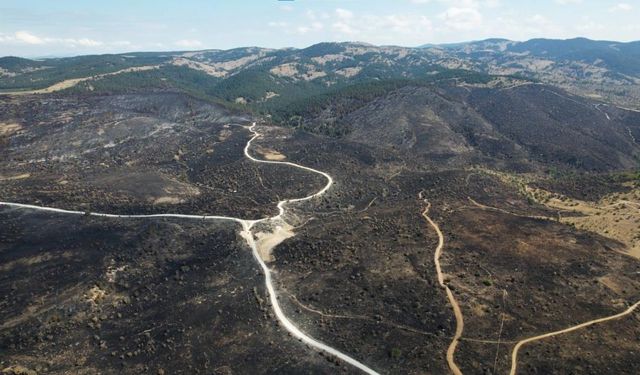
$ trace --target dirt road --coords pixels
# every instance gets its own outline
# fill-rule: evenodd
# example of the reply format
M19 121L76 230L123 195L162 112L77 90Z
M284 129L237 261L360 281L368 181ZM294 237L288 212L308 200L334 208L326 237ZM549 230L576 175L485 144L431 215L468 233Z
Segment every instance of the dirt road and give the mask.
M247 242L252 251L253 256L260 265L265 277L265 286L269 294L271 304L276 317L282 326L294 337L314 348L332 355L370 375L379 375L379 373L346 354L313 338L300 330L284 313L281 307L272 279L271 271L262 258L252 230L256 224L267 222L274 228L286 224L283 218L286 204L310 200L322 195L332 186L333 180L331 176L324 172L290 162L268 161L257 159L251 156L249 150L253 141L262 135L255 130L256 122L248 129L253 133L253 137L247 142L244 151L246 157L257 163L276 164L286 165L322 175L327 179L326 185L316 193L300 198L284 200L278 202L279 214L273 217L269 217L258 220L246 220L232 217L203 215L175 214L129 215L124 215L66 210L57 208L45 207L7 202L0 202L0 206L5 206L64 214L81 215L86 215L109 218L160 218L165 217L202 220L227 220L239 223L242 227L241 235ZM282 236L275 229L271 235ZM274 246L280 242L276 241L268 241Z
M445 290L450 304L451 304L456 320L456 327L455 334L447 350L446 357L448 365L454 375L462 375L461 371L455 362L455 353L456 349L464 330L464 322L462 312L451 290L444 281L444 276L441 268L440 259L444 245L444 237L439 227L428 215L429 210L431 205L427 200L423 198L423 192L419 192L419 196L427 205L422 215L425 219L432 227L436 232L438 236L438 244L434 253L434 261L436 269L438 282L441 287Z
M568 333L583 328L596 324L621 318L634 312L640 305L640 300L626 310L618 314L607 317L597 319L580 324L561 330L552 332L529 338L519 341L514 347L511 358L511 366L510 375L516 375L517 371L517 358L519 350L522 346L528 343L563 334Z

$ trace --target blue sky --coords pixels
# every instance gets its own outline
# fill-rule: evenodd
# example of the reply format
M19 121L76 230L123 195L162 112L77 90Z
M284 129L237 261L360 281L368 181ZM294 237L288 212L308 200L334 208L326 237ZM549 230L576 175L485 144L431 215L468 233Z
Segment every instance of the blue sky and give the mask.
M293 1L261 0L110 0L106 1L72 0L0 0L0 55L43 56L138 51L189 50L213 48L226 49L242 46L287 47L302 47L323 41L361 41L376 44L414 46L429 43L447 43L495 37L523 40L536 37L567 38L579 36L620 41L640 40L640 0L354 0L297 0Z

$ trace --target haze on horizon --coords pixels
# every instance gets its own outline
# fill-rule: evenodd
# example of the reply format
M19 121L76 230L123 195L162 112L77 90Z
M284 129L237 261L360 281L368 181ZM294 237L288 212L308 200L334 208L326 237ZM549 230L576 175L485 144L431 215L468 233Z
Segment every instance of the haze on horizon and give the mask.
M448 43L497 37L515 40L524 40L541 37L566 39L580 36L595 39L630 41L640 39L640 5L631 0L548 0L521 2L498 0L309 0L284 1L270 0L221 1L185 0L178 2L163 0L142 0L134 2L119 0L102 3L73 0L4 0L0 6L0 56L13 55L31 57L77 55L97 53L118 53L132 51L163 51L213 49L228 49L241 46L282 47L303 47L326 41L358 41L381 45L415 46L430 43Z

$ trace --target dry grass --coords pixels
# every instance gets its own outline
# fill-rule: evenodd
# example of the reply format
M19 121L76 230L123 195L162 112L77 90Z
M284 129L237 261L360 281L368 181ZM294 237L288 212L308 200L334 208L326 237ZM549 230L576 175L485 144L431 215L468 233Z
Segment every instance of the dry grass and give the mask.
M541 202L548 207L569 212L571 215L564 214L561 218L561 222L576 226L579 229L593 232L620 241L628 247L628 254L640 260L640 189L635 189L625 193L616 193L608 195L596 202L584 201L570 198L538 189L529 188L535 195L545 197Z
M7 136L13 134L22 129L21 125L17 123L0 123L0 136Z
M218 135L218 139L220 142L224 142L225 141L233 134L231 130L227 129L224 129L220 131Z
M311 58L312 61L317 64L323 65L327 63L328 62L339 62L343 61L347 59L353 59L349 56L348 56L341 54L327 54L329 55L325 55Z
M74 255L71 251L65 251L60 254L55 256L49 253L16 259L17 260L10 261L0 265L0 271L5 272L9 272L16 268L20 268L29 267L43 263L48 262L55 260L62 259L72 259Z
M0 174L0 181L5 181L18 180L25 179L30 177L32 176L28 173L25 173L16 175L12 176L1 176Z
M170 204L178 204L186 202L184 201L186 200L177 197L165 196L157 198L153 201L154 206L155 205Z
M286 64L278 65L270 70L270 73L281 77L294 77L298 75L299 73L297 66L297 64L293 63L288 63Z
M342 69L336 71L336 73L348 78L351 77L355 76L361 72L362 68L363 67L350 67Z
M524 196L538 203L554 210L565 212L560 216L560 221L569 225L573 225L579 229L596 233L618 241L626 245L628 254L640 260L640 189L635 188L625 193L616 193L607 195L597 201L585 201L571 198L538 188L534 188L528 185L536 179L528 175L515 175L483 169L476 169L476 171L496 177L502 182L514 187Z
M43 89L25 91L7 92L4 94L15 95L38 94L46 94L70 88L82 82L126 73L143 71L155 69L159 68L158 64L153 66L146 66L126 68L115 72L96 75L94 76L79 78L65 80Z
M86 295L87 301L92 302L90 303L98 304L106 297L107 293L106 291L97 286L93 286L87 293Z
M282 161L286 159L286 156L275 150L259 147L255 151L260 154L264 159L271 161Z
M267 92L264 99L265 101L273 98L276 97L281 96L278 93L269 91L270 92Z
M179 66L186 66L192 69L197 70L204 72L209 75L216 77L225 77L228 73L224 70L219 69L214 66L200 62L184 58L176 57L171 63L172 65Z

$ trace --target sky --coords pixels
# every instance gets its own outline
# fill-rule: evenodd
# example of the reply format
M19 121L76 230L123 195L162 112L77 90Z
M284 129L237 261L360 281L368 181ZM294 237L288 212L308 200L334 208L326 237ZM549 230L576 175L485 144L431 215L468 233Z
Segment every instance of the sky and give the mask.
M570 38L580 36L596 39L623 41L640 40L640 0L321 0L101 0L0 0L0 56L12 55L30 57L63 56L99 53L118 53L136 51L163 51L213 49L227 49L244 46L279 47L305 47L322 41L358 41L381 45L415 46L434 43L449 43L497 37L518 40L537 38Z

